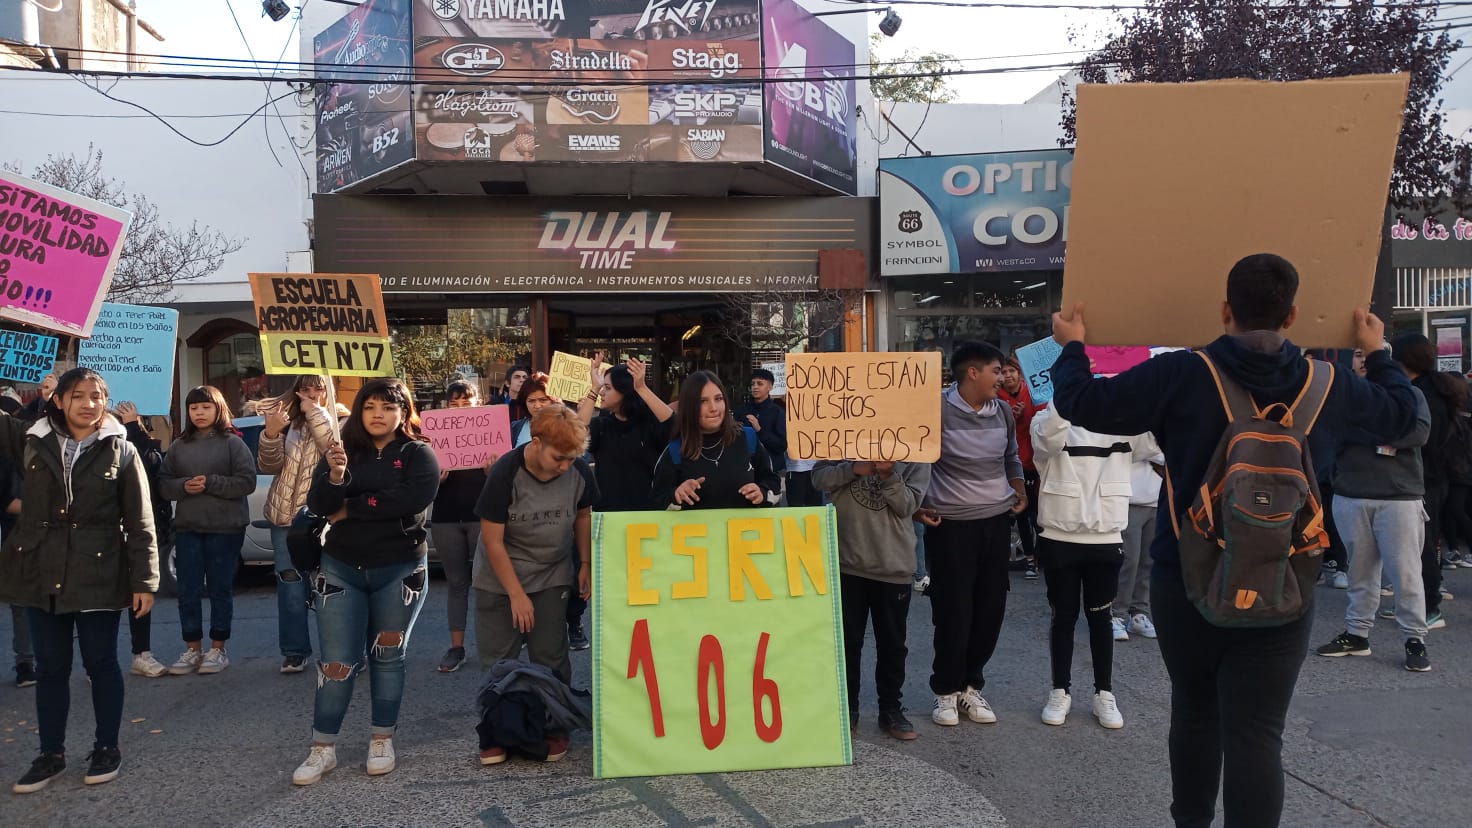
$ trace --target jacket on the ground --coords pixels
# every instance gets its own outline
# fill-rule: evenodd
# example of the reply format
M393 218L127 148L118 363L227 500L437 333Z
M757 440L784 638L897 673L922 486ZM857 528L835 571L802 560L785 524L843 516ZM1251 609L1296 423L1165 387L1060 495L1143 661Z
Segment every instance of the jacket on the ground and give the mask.
M333 439L333 431L329 413L324 407L316 406L307 413L301 426L294 424L281 434L273 438L262 432L259 442L258 467L262 473L276 475L268 491L263 517L277 527L289 526L298 511L305 505L315 469Z
M1157 571L1179 573L1179 551L1174 525L1183 517L1202 481L1228 422L1214 380L1201 357L1187 351L1164 353L1111 378L1094 378L1083 343L1067 344L1052 369L1055 394L1052 407L1075 424L1097 432L1130 435L1153 432L1167 460L1167 490L1161 493L1163 506L1174 497L1174 513L1162 509L1151 553ZM1348 371L1337 371L1326 402L1309 439L1310 461L1329 463L1352 423L1378 441L1389 442L1400 438L1415 425L1417 405L1409 379L1384 350L1368 354L1365 364L1368 380ZM1259 406L1295 401L1308 374L1308 363L1298 347L1275 332L1251 332L1243 336L1221 336L1204 349L1220 369L1244 387Z
M899 462L895 465L889 477L855 475L852 461L818 461L811 473L814 488L830 493L836 513L839 543L840 572L886 583L909 584L916 568L914 516L929 485L931 469L929 464Z
M433 448L427 442L399 437L380 449L349 449L347 471L343 484L332 484L325 458L318 463L307 504L312 512L328 517L345 508L346 516L330 526L322 552L347 564L365 568L381 567L414 562L426 555L427 513L437 494L440 470Z
M1136 459L1145 457L1152 448L1143 436L1127 437L1100 434L1078 427L1053 411L1045 409L1032 420L1031 430L1040 482L1038 521L1042 536L1050 540L1079 544L1114 544L1122 542L1122 533L1128 523L1128 509L1132 492L1131 471Z
M78 444L68 435L55 433L48 418L31 423L7 416L0 417L0 457L22 466L25 493L19 521L0 551L0 601L62 614L91 610L116 610L131 606L133 593L156 593L160 579L150 489L143 464L120 422L107 413L99 430Z
M1421 500L1425 494L1425 481L1423 473L1423 450L1431 431L1432 415L1423 394L1413 386L1418 405L1416 425L1404 437L1386 444L1372 445L1373 439L1353 426L1348 432L1345 443L1338 454L1334 485L1335 496L1376 500Z
M164 458L159 478L164 497L177 503L174 520L175 530L202 533L232 533L242 531L251 523L247 498L256 488L256 462L242 439L234 434L221 434L212 430L197 431L188 437L174 441ZM204 493L193 494L186 492L185 483L199 474L207 478Z

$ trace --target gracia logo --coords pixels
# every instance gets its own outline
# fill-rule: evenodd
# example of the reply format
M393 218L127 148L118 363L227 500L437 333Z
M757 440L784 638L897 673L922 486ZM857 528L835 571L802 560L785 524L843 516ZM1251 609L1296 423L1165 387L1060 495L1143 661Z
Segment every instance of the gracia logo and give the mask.
M459 44L448 49L441 55L441 61L445 68L462 75L473 76L482 76L491 74L503 67L505 60L503 54L495 47L485 44L472 42Z
M586 121L607 124L617 119L621 111L618 92L610 90L588 89L570 89L558 98L559 104L572 116Z
M921 213L917 210L906 210L899 213L898 228L901 232L909 234L917 232L922 229Z

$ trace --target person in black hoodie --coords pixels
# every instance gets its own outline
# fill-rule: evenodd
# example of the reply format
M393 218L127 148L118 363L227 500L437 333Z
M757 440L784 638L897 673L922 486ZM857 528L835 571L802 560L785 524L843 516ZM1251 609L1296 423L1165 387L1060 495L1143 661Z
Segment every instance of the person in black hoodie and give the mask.
M1052 369L1055 410L1076 425L1096 432L1129 435L1154 432L1165 456L1168 473L1152 555L1152 601L1161 652L1173 685L1169 744L1173 791L1171 813L1178 828L1207 828L1213 821L1220 784L1226 828L1272 828L1280 823L1283 801L1282 732L1299 670L1307 654L1312 611L1281 627L1229 628L1210 625L1186 596L1175 529L1203 482L1227 421L1212 374L1202 358L1191 352L1166 353L1112 378L1093 378L1086 352L1083 307L1077 304L1068 315L1054 314L1054 339L1065 347ZM1240 260L1228 274L1222 316L1225 334L1203 349L1220 369L1248 391L1258 406L1294 402L1306 382L1310 364L1285 334L1296 318L1297 272L1288 260L1260 253ZM1351 423L1377 441L1391 443L1415 426L1417 399L1406 375L1383 350L1383 322L1359 309L1353 319L1355 339L1366 354L1367 379L1336 370L1327 400L1309 438L1310 457L1332 458Z
M751 401L738 407L735 413L739 424L753 428L771 460L773 470L781 477L785 471L787 443L785 406L771 395L775 382L775 375L767 369L759 368L753 371L750 385Z
M725 390L718 377L711 372L697 371L687 377L681 387L676 413L675 440L668 445L656 465L652 503L655 508L698 509L719 509L774 505L779 500L781 482L766 449L751 426L742 426L730 415Z
M315 472L307 503L313 513L326 516L331 525L324 542L315 598L321 654L310 754L293 774L294 785L311 785L337 765L335 744L352 695L354 680L366 641L371 641L368 672L372 688L371 736L367 764L368 775L389 774L397 765L392 743L403 695L406 648L427 590L427 512L437 493L440 469L432 448L419 434L411 391L396 377L369 380L358 393L339 442L334 440Z
M445 575L448 593L447 612L451 644L438 665L438 672L447 673L457 671L466 659L465 638L473 564L479 549L480 521L473 510L486 481L486 473L498 458L493 455L483 467L441 472L439 489L435 499L431 532ZM467 381L454 381L447 386L448 408L464 408L479 405L478 389Z

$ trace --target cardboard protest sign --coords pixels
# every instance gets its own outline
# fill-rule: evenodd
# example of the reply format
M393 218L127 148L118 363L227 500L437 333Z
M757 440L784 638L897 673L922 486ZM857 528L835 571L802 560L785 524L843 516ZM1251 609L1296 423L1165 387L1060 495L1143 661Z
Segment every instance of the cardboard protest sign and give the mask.
M0 169L0 317L74 335L89 336L111 283L132 214L95 200Z
M789 456L797 460L849 460L935 462L939 457L942 380L941 355L935 352L857 352L853 353L789 354L786 359L786 416Z
M267 374L326 374L363 377L392 376L394 372L379 276L363 274L324 274L254 273L249 274Z
M489 458L501 456L511 450L509 410L506 405L495 405L428 410L420 412L422 433L431 443L442 470L481 468Z
M131 401L142 415L169 414L173 397L175 350L179 313L174 309L111 303L103 303L90 338L82 341L78 350L78 365L96 370L108 383L110 400L114 402Z
M54 368L58 343L57 337L0 329L0 380L39 383Z
M1050 336L1018 349L1016 355L1023 376L1029 387L1033 402L1040 406L1051 402L1054 392L1054 388L1051 378L1051 368L1061 353L1062 347Z
M554 350L549 376L548 395L557 399L575 404L592 390L590 375L591 359ZM605 363L601 363L602 370L606 371L609 366Z
M832 507L825 508L595 513L593 619L594 776L601 778L839 765L852 763L838 599L837 541Z
M1237 80L1182 84L1081 85L1062 307L1084 302L1089 344L1199 346L1220 335L1226 276L1237 260L1254 253L1273 252L1293 262L1300 275L1297 321L1289 332L1298 345L1353 348L1352 312L1369 301L1409 76L1401 74L1280 83Z
M774 383L770 394L774 396L785 396L787 392L786 379L786 362L761 363L762 368L771 372L774 376Z
M1144 346L1102 346L1088 345L1085 350L1092 361L1095 372L1102 375L1114 375L1125 371L1148 360L1151 356L1151 348Z

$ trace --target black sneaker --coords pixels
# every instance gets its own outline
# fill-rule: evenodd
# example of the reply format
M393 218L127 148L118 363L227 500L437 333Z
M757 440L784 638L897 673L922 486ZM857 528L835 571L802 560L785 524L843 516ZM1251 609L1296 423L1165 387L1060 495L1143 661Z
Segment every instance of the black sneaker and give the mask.
M118 776L121 760L120 750L115 747L108 748L96 747L88 756L89 766L83 781L88 785L100 784L112 781Z
M879 717L879 723L882 730L895 739L903 741L915 740L918 736L913 725L904 714L902 710L897 711L881 711Z
M285 657L280 668L281 674L299 673L303 672L305 668L306 657L299 655L291 655Z
M581 624L569 625L569 649L573 651L590 650L591 644L585 633Z
M54 778L64 772L66 765L64 756L60 754L42 754L35 759L30 768L13 787L13 792L19 794L26 794L41 790Z
M1036 580L1039 576L1039 571L1035 560L1030 559L1027 563L1024 572L1024 578L1028 580Z
M1369 656L1371 653L1368 638L1357 636L1345 632L1340 634L1329 643L1320 647L1316 651L1318 655L1329 657L1340 657L1348 655L1357 656Z
M1431 670L1431 666L1424 643L1418 639L1409 639L1405 645L1405 670L1419 672L1427 672Z
M456 672L466 659L466 651L464 647L450 647L442 658L437 668L439 672L444 673Z
M25 688L33 686L37 683L37 678L34 665L29 663L16 664L15 670L16 674L16 686L19 688Z

